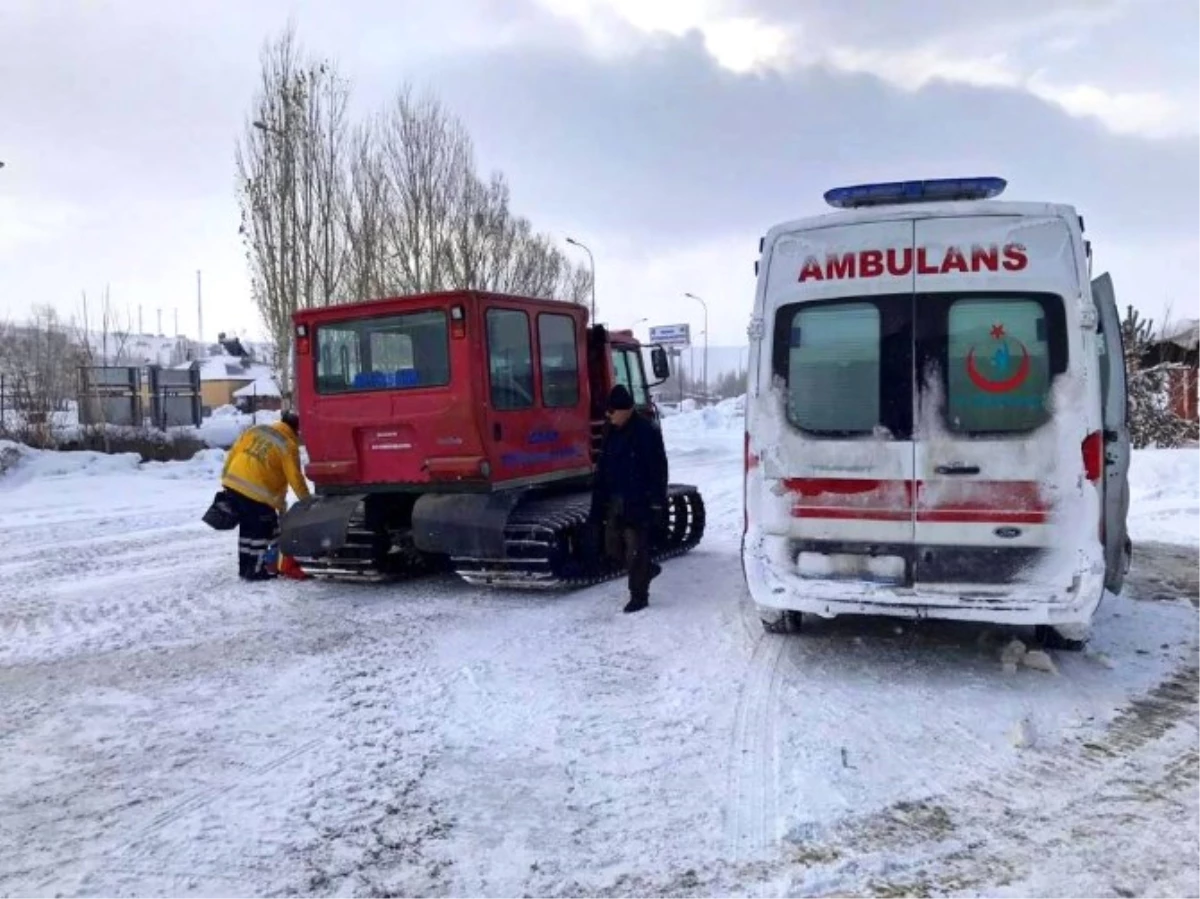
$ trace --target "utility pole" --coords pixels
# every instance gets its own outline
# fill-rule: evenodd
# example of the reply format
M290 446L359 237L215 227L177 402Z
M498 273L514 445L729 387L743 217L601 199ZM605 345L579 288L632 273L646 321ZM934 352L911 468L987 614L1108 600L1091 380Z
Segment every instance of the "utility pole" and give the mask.
M141 304L139 304L138 311L138 331L140 335L145 333L144 329L143 318L143 308Z
M568 236L566 239L567 243L580 248L586 252L589 258L591 287L591 324L596 325L596 303L595 280L595 268L594 259L591 249L573 238Z
M201 270L197 270L196 275L197 297L198 329L198 340L202 345L204 340L202 300Z
M704 387L704 393L707 398L708 392L708 369L707 365L708 357L708 345L709 341L708 332L707 305L703 299L691 293L686 293L685 296L701 303L704 311L704 335L705 339L704 344L703 367Z
M162 326L162 310L159 306L156 311L157 313L157 333L160 337L163 333Z
M179 316L177 307L175 307L173 311L174 315L174 332L173 336L178 338L179 332Z

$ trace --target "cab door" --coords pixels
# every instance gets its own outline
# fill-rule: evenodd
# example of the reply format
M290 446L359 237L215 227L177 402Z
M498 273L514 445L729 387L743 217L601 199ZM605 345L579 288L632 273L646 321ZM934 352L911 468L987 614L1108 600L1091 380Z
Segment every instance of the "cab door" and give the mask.
M1115 593L1120 593L1128 564L1129 544L1127 526L1127 516L1130 502L1128 476L1131 454L1131 443L1128 422L1128 399L1123 338L1111 275L1105 273L1091 282L1092 295L1099 314L1099 355L1105 464L1103 505L1106 564L1106 588Z
M613 371L613 385L621 384L629 390L634 402L635 409L641 414L657 424L657 412L651 401L640 348L617 345L612 345L611 350L611 363Z
M484 309L485 350L488 363L487 397L485 407L485 442L490 448L493 482L498 483L531 478L543 473L546 466L538 464L538 458L526 444L527 434L532 430L539 414L531 321L527 309L496 304Z

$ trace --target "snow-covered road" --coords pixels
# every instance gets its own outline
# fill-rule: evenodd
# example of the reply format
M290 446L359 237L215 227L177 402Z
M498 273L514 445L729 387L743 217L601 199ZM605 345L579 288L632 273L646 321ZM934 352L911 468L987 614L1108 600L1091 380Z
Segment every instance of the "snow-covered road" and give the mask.
M624 617L620 582L554 598L485 592L442 578L380 588L285 582L245 587L236 581L233 538L208 531L197 519L214 491L220 452L191 463L142 466L117 457L27 457L0 482L0 894L71 895L423 894L498 895L937 893L1025 895L1197 894L1197 454L1140 453L1134 467L1136 564L1125 597L1108 599L1087 653L1054 655L1060 673L1002 673L999 651L1012 634L979 627L867 620L821 624L802 637L766 636L745 601L737 553L741 521L741 433L718 416L690 414L667 421L673 479L699 483L710 509L709 530L696 552L667 564L646 613Z

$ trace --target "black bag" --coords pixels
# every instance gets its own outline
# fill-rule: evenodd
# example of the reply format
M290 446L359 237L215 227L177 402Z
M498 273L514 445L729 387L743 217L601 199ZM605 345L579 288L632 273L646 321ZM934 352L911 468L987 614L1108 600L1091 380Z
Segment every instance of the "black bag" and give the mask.
M202 517L203 522L218 531L224 531L234 529L239 523L238 513L224 490L217 492L211 505Z

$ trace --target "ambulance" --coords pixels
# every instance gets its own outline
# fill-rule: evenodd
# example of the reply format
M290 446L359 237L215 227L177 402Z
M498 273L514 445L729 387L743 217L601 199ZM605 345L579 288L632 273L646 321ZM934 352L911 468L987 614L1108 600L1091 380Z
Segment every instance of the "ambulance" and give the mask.
M1132 554L1127 532L1129 440L1123 346L1113 283L1108 273L1095 277L1082 217L1068 204L996 201L1007 185L1002 178L980 177L835 187L824 195L833 212L776 225L761 239L749 348L745 436L743 568L750 595L767 630L796 631L804 616L867 615L949 619L1035 627L1048 646L1081 649L1104 591L1119 592Z

